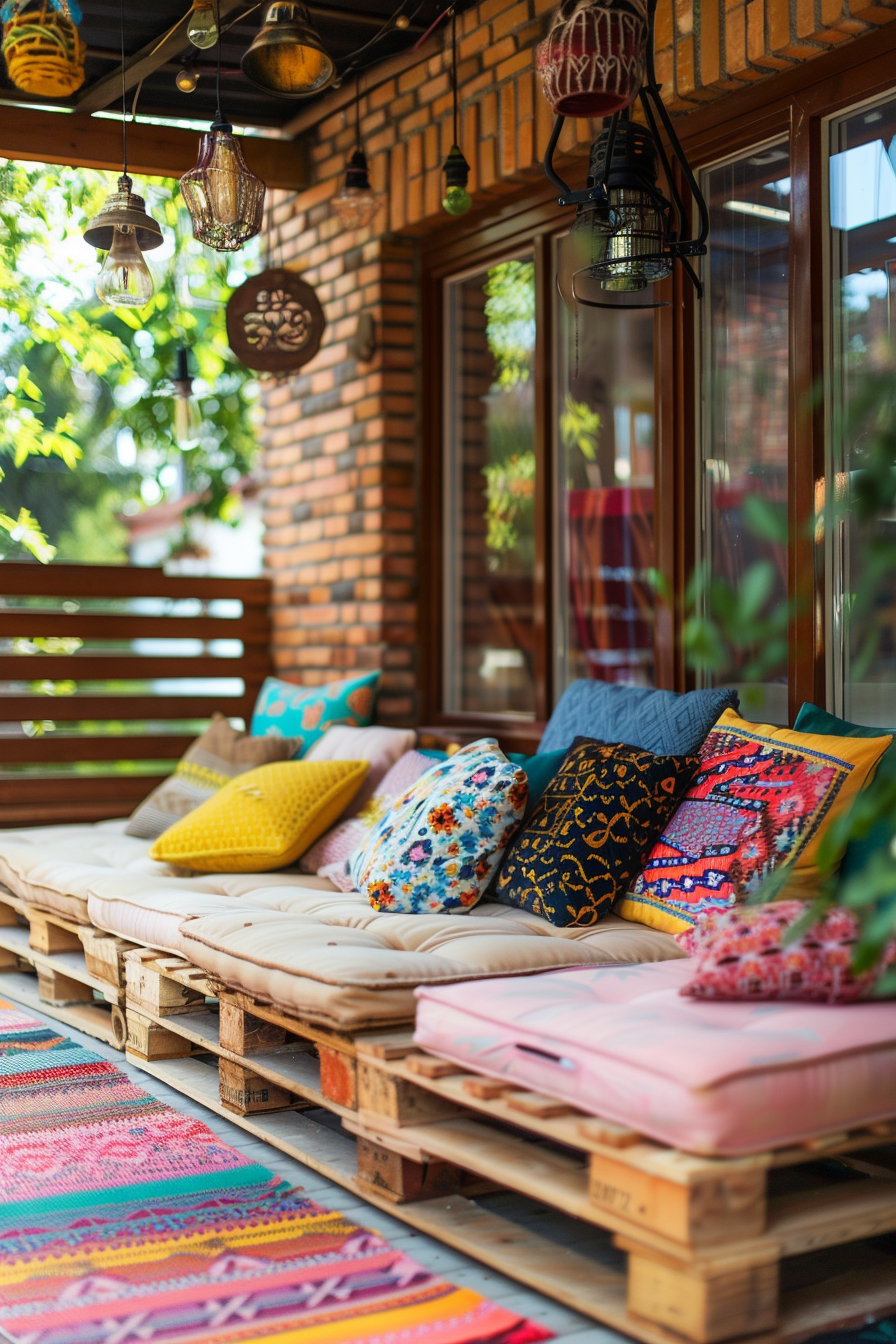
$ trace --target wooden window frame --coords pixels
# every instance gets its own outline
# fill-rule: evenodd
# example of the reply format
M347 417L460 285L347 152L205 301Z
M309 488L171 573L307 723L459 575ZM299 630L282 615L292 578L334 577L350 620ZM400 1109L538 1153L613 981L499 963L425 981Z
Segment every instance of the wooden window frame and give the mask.
M550 241L569 222L547 183L508 203L489 220L442 232L423 250L421 292L425 339L422 355L424 452L421 459L420 576L420 702L425 722L493 732L531 747L554 703L553 631L557 493L553 455L553 279ZM539 486L535 519L536 719L531 725L514 716L448 712L442 710L443 564L442 466L443 456L443 282L455 272L490 263L522 245L534 248L539 323L535 357L535 452ZM788 507L789 511L788 586L798 605L790 626L788 658L788 710L791 723L804 700L826 705L827 679L824 553L807 525L815 515L817 488L825 479L827 449L824 404L812 394L827 374L827 252L828 246L825 136L828 120L896 88L896 23L892 23L801 65L688 113L675 124L689 162L695 172L777 137L789 137L791 163L789 301ZM695 684L682 653L683 594L695 561L697 532L698 407L697 299L678 267L663 289L669 305L656 311L656 377L655 524L657 566L673 592L672 608L657 606L656 685L682 691Z

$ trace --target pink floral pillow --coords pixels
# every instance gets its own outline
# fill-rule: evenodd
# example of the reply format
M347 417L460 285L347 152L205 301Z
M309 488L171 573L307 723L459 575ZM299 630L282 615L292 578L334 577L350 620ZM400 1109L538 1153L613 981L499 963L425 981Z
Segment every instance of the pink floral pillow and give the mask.
M341 891L353 891L355 885L348 871L348 860L358 846L363 843L389 810L394 800L403 794L434 764L433 760L412 749L404 753L383 776L358 813L339 822L322 836L305 854L300 861L301 870L328 878Z
M852 911L833 906L819 920L792 941L785 942L785 934L811 907L805 902L792 900L707 913L695 927L677 936L676 942L694 959L694 978L680 990L682 994L704 999L751 1000L805 1000L847 1004L870 995L884 971L896 961L896 943L890 944L877 966L857 976L852 972L852 957L860 926Z

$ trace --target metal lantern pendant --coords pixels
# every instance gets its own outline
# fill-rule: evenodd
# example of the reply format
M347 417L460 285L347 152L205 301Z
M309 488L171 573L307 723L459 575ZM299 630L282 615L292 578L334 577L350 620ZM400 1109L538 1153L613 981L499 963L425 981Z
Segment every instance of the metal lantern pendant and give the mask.
M653 308L666 305L651 299L621 302L598 297L602 293L638 294L671 274L675 261L680 262L700 298L703 290L690 258L705 255L709 226L708 210L698 184L688 164L661 96L655 74L653 54L653 29L656 0L648 0L643 82L637 93L646 127L630 121L628 107L615 111L592 146L587 185L572 191L553 169L553 158L565 117L558 114L544 159L545 173L559 190L559 206L576 206L576 218L559 248L558 288L567 307L574 312L578 306ZM692 198L698 221L697 236L688 237L688 215L673 171L672 158L677 163ZM660 164L672 199L665 197L657 182ZM660 123L671 148L671 159L658 129Z
M194 238L220 253L236 250L261 231L266 185L246 165L239 140L232 134L232 126L218 118L202 138L197 165L180 179L181 190L192 220Z
M132 191L132 179L125 173L118 180L118 190L108 196L100 210L90 221L83 235L89 245L103 251L110 251L116 230L126 230L134 233L137 245L142 253L158 247L164 242L161 227L146 211L144 198Z
M314 28L304 5L287 0L276 0L267 10L263 26L242 59L241 66L243 73L249 81L265 91L289 98L310 96L328 86L335 76L335 65Z
M537 50L537 68L541 77L545 97L557 116L604 117L629 106L637 95L644 77L645 51L648 33L647 0L563 0L552 28Z

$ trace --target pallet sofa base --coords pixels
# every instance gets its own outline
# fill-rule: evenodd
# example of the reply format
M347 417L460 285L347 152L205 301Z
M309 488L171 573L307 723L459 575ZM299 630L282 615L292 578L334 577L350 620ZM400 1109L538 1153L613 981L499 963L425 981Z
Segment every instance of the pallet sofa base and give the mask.
M83 986L97 987L126 1024L128 1062L403 1221L601 1323L652 1344L726 1344L792 1344L824 1330L843 1329L896 1309L896 1251L878 1239L896 1230L896 1122L736 1160L701 1158L647 1140L635 1132L585 1114L563 1101L478 1075L415 1048L409 1024L346 1031L288 1014L221 985L188 962L52 919L56 932L40 933L37 916L10 906L16 922L0 925L0 953L28 936L68 950L43 952L29 945L31 980L42 965L63 976L77 954L62 935L82 941ZM489 1208L488 1191L512 1191L568 1217L572 1246L584 1222L605 1248L601 1255L584 1254ZM9 970L0 981L14 998L84 1030L74 1016L97 1005L52 1003L15 993L23 973ZM818 1160L838 1158L837 1178Z

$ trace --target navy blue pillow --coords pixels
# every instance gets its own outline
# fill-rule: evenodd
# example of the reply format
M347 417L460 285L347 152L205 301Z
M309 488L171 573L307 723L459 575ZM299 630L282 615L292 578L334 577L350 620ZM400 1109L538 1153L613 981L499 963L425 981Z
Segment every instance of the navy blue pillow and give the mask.
M698 752L710 730L726 708L739 709L739 698L736 690L720 688L706 689L684 693L579 679L570 684L564 692L549 721L539 747L539 754L568 748L578 736L623 743L660 755L692 755Z

